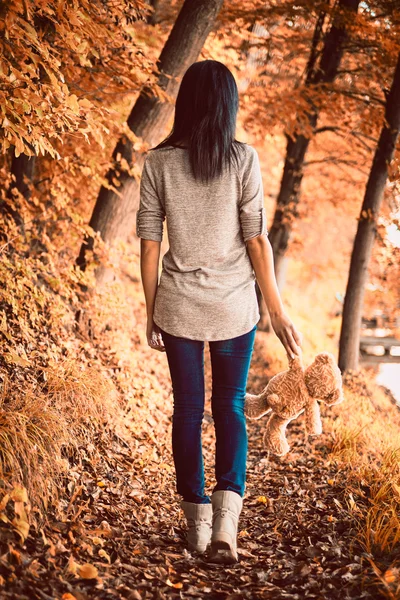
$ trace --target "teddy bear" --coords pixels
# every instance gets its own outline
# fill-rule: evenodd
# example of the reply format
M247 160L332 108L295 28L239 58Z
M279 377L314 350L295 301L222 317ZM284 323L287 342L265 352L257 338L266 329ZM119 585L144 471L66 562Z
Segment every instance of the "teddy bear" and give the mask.
M344 400L341 373L332 354L328 352L320 352L308 367L304 370L301 351L292 358L288 356L289 368L273 376L260 394L256 395L247 393L245 397L245 415L251 419L258 419L264 415L271 412L263 438L264 446L273 453L279 456L283 456L288 453L290 448L286 438L286 428L289 422L295 419L304 411L306 432L312 436L322 434L322 426L318 400L330 406L340 403Z

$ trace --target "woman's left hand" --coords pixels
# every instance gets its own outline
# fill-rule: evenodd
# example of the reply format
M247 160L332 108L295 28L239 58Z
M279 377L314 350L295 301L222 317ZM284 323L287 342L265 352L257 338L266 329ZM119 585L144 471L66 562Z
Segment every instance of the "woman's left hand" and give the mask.
M152 318L148 318L147 323L146 333L148 345L153 349L163 352L165 351L165 346L164 346L160 330L158 326L154 322Z

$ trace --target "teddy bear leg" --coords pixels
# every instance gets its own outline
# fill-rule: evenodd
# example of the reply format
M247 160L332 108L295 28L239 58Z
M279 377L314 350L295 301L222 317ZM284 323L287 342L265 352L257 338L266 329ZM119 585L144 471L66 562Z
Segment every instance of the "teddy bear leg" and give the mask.
M279 456L283 456L288 453L290 448L286 438L286 428L291 419L284 419L275 414L272 414L267 423L266 430L263 437L263 442L265 447L274 454Z
M322 425L320 413L320 409L318 403L316 399L310 399L310 400L305 409L305 424L307 433L313 436L322 434Z

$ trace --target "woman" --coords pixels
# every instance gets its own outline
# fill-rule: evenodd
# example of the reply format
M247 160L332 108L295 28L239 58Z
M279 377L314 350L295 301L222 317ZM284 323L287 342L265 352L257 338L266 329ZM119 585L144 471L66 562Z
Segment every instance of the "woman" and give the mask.
M173 130L163 142L149 151L144 164L140 188L140 204L137 216L137 234L141 239L141 274L147 309L147 341L152 348L166 352L171 378L174 398L172 440L177 490L182 497L181 505L187 520L189 549L203 553L211 541L210 559L215 562L235 562L237 558L237 528L245 488L247 441L244 400L257 323L260 318L255 286L257 280L270 314L272 327L290 356L298 352L302 337L285 313L275 280L272 249L268 239L262 180L257 152L254 148L235 139L238 93L235 79L227 67L218 61L204 60L192 64L183 77L176 102ZM212 411L216 434L216 483L211 498L205 494L201 433L204 410L204 341L209 343L212 372ZM169 249L163 257L161 277L158 283L159 258L165 217L167 222Z

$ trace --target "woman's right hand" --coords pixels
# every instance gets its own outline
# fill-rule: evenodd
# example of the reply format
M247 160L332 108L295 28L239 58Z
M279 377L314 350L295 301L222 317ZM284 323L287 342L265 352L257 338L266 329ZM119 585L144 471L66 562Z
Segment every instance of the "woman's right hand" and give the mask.
M165 347L162 339L162 335L158 326L154 322L152 318L147 319L146 333L147 341L149 346L153 349L163 352L165 352Z
M296 355L300 355L300 349L302 345L302 335L294 325L286 313L283 312L278 314L274 314L270 316L272 326L275 333L283 345L289 357L292 358Z

